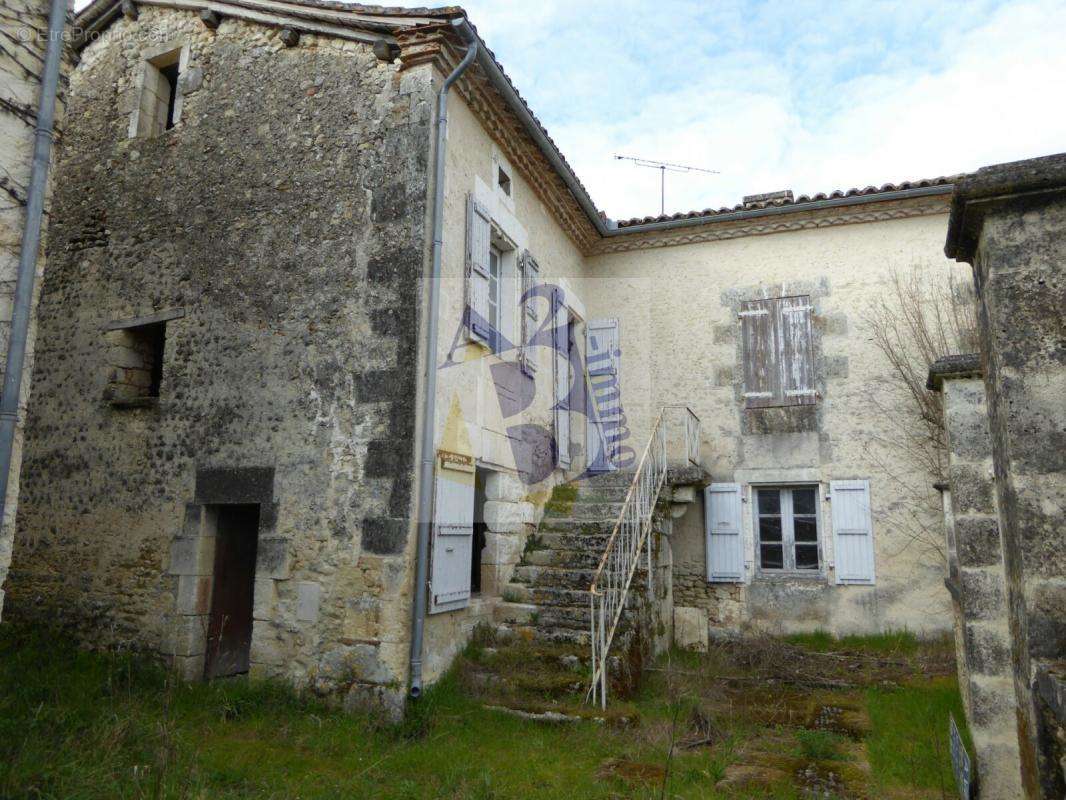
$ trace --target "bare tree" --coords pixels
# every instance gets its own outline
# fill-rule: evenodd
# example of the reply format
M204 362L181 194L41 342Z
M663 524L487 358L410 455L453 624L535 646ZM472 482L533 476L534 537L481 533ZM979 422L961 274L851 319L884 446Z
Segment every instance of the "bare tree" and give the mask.
M924 265L914 265L907 270L892 272L889 295L868 306L865 319L875 344L889 364L891 377L886 395L873 399L894 432L880 441L893 455L893 462L908 465L904 470L884 465L886 474L896 483L908 501L902 524L911 541L943 557L943 535L939 522L931 528L929 520L939 520L938 509L931 507L929 483L944 480L946 446L941 395L926 388L929 367L941 356L977 352L975 294L972 285L950 273L945 277L942 272Z

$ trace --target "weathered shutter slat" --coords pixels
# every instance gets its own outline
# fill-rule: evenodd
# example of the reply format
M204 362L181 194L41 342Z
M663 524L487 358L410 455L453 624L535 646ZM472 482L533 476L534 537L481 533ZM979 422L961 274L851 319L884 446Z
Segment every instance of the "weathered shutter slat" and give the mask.
M830 501L833 522L836 582L840 584L873 584L875 577L875 561L870 504L870 485L868 480L839 480L830 482Z
M780 379L780 371L775 338L776 316L772 300L754 300L742 302L740 313L744 369L744 383L743 394L746 408L758 408L778 405Z
M491 341L494 335L489 322L489 264L491 244L491 219L489 211L470 194L467 201L466 301L469 315L468 335L474 341L487 342Z
M434 514L429 613L439 613L459 609L468 606L471 590L470 580L473 539L474 499L474 474L452 470L439 469L435 481Z
M707 579L711 582L744 582L744 553L741 521L742 513L741 485L733 483L713 483L704 489L704 499L707 566Z
M801 405L814 404L816 400L814 374L811 306L808 296L782 298L777 300L781 355L779 361L781 376L780 381L783 395L781 399L783 405Z

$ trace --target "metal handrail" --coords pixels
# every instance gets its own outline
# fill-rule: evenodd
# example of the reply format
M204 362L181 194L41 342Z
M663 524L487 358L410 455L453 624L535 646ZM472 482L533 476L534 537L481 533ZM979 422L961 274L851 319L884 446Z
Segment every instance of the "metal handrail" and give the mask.
M690 407L684 404L671 404L664 406L664 409L680 409L687 413L684 419L685 431L686 461L691 464L698 465L700 450L700 419Z
M641 551L647 541L647 574L649 594L652 588L651 546L649 538L654 507L667 474L667 465L664 417L666 413L665 407L657 417L647 444L631 483L589 590L592 661L592 680L587 699L594 703L599 698L602 707L606 708L608 653L622 614L632 579L638 566Z

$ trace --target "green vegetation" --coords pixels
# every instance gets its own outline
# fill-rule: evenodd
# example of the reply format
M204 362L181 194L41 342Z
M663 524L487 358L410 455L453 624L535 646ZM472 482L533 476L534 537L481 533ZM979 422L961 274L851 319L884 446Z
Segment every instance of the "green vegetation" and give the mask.
M837 638L825 631L789 635L786 639L789 643L816 652L827 652L843 650L886 656L895 655L911 655L917 652L922 643L913 633L904 630L872 635L851 635Z
M874 687L867 690L866 695L873 732L867 742L870 764L880 782L885 785L912 786L945 791L947 797L955 794L947 736L949 715L953 714L972 753L972 745L968 731L964 727L964 713L956 679L952 677L941 677L919 683L910 682L897 688Z
M751 648L715 649L708 654L670 653L649 674L634 699L617 702L601 722L595 709L582 705L587 721L559 724L538 723L486 708L492 701L472 687L466 672L497 660L504 675L518 667L516 651L476 642L458 668L429 692L401 725L391 725L371 713L347 714L278 684L238 680L194 685L179 683L157 666L127 654L92 654L79 651L55 634L33 632L6 624L0 627L0 798L151 799L265 798L315 800L350 798L604 798L800 798L805 789L817 788L820 796L851 796L833 787L882 787L881 797L935 798L944 779L951 787L946 735L948 711L962 719L954 678L910 675L899 687L825 690L728 680L749 668L735 659ZM525 686L530 709L561 688L545 678ZM762 645L768 654L786 645ZM864 771L867 747L872 775ZM781 656L794 659L795 647Z

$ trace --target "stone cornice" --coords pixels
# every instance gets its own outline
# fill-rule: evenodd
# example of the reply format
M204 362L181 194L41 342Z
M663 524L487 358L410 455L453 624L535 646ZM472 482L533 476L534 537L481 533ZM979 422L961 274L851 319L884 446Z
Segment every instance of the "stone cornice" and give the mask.
M700 224L677 229L615 236L599 239L588 254L595 255L641 250L731 239L744 237L814 229L843 225L876 222L948 213L949 197L945 195L850 206L844 205L829 209L818 210L804 209L800 206L793 211L775 216L733 221L716 221L712 218Z

